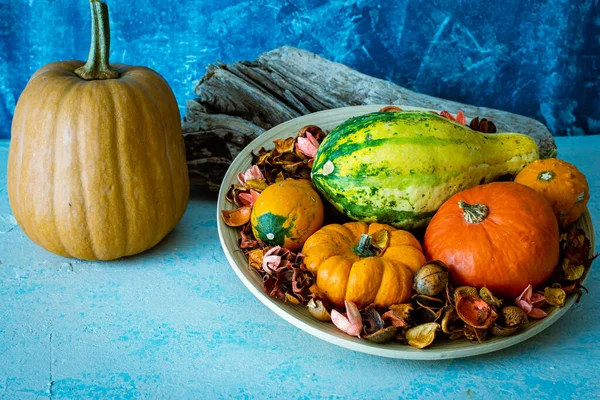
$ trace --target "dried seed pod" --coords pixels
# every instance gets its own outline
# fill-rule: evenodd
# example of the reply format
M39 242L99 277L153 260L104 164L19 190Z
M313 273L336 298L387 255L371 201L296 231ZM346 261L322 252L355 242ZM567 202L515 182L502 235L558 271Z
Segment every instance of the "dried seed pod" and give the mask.
M312 316L318 320L326 322L331 321L331 315L321 300L317 299L311 298L307 304L308 311Z
M387 342L394 338L397 332L397 328L391 327L383 328L371 334L365 335L362 337L372 342L380 344Z
M502 314L506 327L517 327L526 324L528 320L527 314L521 308L514 306L507 306L502 309Z
M373 306L369 306L360 313L363 321L363 329L364 333L368 335L376 332L384 328L384 322L381 317L381 316Z
M484 287L479 290L479 295L486 303L490 305L490 306L501 307L503 301L499 299L494 296L490 290L485 287Z
M509 327L504 327L497 324L494 324L491 330L492 334L495 336L502 336L500 337L510 336L517 332L519 328L519 326Z
M460 292L456 297L456 311L459 317L468 325L474 328L481 329L486 329L492 326L498 316L498 315L494 309L477 295L472 295L465 292Z
M414 347L421 349L431 345L435 339L436 333L440 328L440 324L433 322L430 323L422 324L414 327L407 330L405 336L408 341L408 344Z
M544 291L544 296L547 303L559 307L563 307L565 303L566 297L566 292L559 286L553 285L553 287L546 287Z
M440 261L431 261L424 264L415 272L413 288L420 294L430 296L435 296L443 292L448 282L448 271L446 265Z

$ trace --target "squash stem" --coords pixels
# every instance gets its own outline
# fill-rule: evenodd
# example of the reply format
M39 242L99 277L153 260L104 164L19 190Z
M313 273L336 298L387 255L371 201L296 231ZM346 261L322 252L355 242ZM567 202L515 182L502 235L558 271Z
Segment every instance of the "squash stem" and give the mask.
M87 80L95 80L114 79L120 76L120 72L109 64L110 38L110 26L109 21L108 8L106 4L99 0L90 0L90 4L92 19L91 42L89 56L86 64L74 71L80 78Z
M354 248L354 252L360 256L361 257L371 257L376 255L371 249L372 243L372 239L370 235L366 234L362 234L359 241L358 245Z
M471 224L481 223L485 220L489 213L489 210L487 206L483 204L475 204L471 205L461 200L458 202L458 206L464 211L463 216L466 221Z

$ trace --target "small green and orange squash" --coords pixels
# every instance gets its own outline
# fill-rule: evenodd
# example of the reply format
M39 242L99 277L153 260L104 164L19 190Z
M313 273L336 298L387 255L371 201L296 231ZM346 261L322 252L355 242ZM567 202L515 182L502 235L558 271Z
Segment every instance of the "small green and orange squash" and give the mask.
M530 164L526 167L516 176L515 181L530 187L540 193L549 201L552 206L560 224L564 226L568 225L576 221L586 209L587 203L590 197L589 186L585 176L573 165L569 163L555 158L538 160Z
M369 225L363 222L351 222L342 225L332 224L324 226L307 240L302 250L307 268L316 275L316 286L313 290L338 307L343 307L345 300L354 302L359 309L373 303L380 308L409 300L412 292L413 272L426 261L420 243L411 233L394 228L388 225L374 223Z
M261 192L253 206L251 216L251 223L254 236L262 242L271 245L278 245L294 251L300 250L307 238L319 229L323 225L324 211L323 204L318 194L313 188L311 182L305 179L294 180L288 179L271 185Z
M156 72L147 68L115 64L111 66L108 61L110 38L107 6L98 0L92 0L92 43L88 62L74 61L55 62L42 67L32 76L18 101L14 114L8 164L8 191L11 208L18 223L29 238L47 250L63 256L94 260L108 260L139 253L155 245L176 226L183 215L189 199L189 182L178 107L174 96L166 81Z
M534 287L546 281L551 275L559 259L559 233L558 224L551 206L543 196L527 186L513 182L496 182L475 187L458 193L445 202L432 219L426 230L423 245L427 258L444 262L448 268L451 282L457 286L487 287L494 295L510 298L516 297L530 284Z

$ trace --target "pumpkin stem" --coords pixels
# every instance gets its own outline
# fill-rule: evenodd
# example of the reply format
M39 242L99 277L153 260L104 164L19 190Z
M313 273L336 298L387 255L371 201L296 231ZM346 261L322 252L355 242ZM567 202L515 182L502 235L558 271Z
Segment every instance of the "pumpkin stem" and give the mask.
M372 244L372 237L368 234L362 234L359 241L358 245L354 248L354 252L361 257L371 257L377 255L371 250Z
M463 216L466 221L471 224L481 223L485 220L489 213L489 210L487 206L483 204L475 204L471 205L461 200L458 202L458 206L464 211Z
M120 72L109 64L110 36L110 30L108 12L108 8L106 4L99 0L90 0L90 4L92 19L92 29L90 50L87 63L74 71L81 78L87 80L101 80L119 78Z

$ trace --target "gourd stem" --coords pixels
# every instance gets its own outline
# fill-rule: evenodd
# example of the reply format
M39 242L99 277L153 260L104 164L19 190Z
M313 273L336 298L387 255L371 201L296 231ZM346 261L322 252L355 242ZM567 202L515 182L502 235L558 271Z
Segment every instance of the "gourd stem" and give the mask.
M483 204L475 204L471 205L461 200L458 202L458 206L463 210L463 216L466 221L471 224L481 223L485 220L489 213L489 210L487 206Z
M375 253L371 250L372 240L371 236L367 234L362 234L359 241L358 245L354 248L354 252L358 254L361 257L370 257L375 256Z
M110 28L108 12L108 8L106 4L99 0L90 0L90 5L92 18L91 41L89 56L86 64L74 71L81 78L87 80L95 80L114 79L120 76L120 72L109 64L110 38Z

